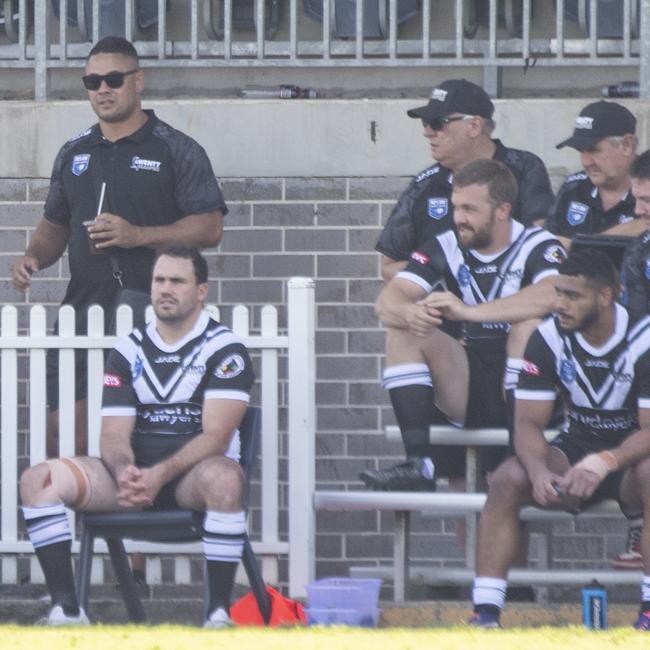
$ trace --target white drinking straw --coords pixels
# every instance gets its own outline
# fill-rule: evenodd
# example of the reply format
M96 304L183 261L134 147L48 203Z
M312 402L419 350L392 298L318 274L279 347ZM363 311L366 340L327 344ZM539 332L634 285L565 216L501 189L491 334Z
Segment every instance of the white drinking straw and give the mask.
M105 193L106 186L106 182L102 182L99 201L97 211L97 216L101 215L102 210Z

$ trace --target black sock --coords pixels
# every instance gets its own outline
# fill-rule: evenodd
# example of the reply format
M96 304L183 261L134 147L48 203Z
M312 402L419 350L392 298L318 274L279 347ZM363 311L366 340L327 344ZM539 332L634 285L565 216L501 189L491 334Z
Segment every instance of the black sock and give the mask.
M415 456L421 457L430 456L429 427L435 420L438 412L434 404L434 392L431 386L419 384L405 386L389 389L390 398L401 433L407 457Z
M218 608L224 608L229 614L230 603L230 599L234 583L235 575L239 562L232 562L216 561L208 560L207 565L208 593L209 593L208 615Z
M501 612L500 608L495 605L489 604L480 604L474 606L474 612L479 614L481 613L492 614L498 618Z
M65 541L38 547L35 551L45 577L47 586L52 598L52 605L61 605L66 615L71 616L79 616L79 605L76 595L72 566L70 541Z

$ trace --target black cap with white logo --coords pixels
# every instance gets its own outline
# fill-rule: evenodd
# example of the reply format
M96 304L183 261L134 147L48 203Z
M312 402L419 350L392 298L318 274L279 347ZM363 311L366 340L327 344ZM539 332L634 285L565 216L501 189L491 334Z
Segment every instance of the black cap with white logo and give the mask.
M464 79L452 79L444 82L433 89L429 103L425 106L406 111L409 117L422 119L426 121L430 121L456 113L479 116L491 119L494 111L494 105L485 91L480 87Z
M635 133L636 125L636 119L632 113L622 105L612 102L606 102L601 100L585 107L576 119L573 135L556 146L558 149L567 146L574 148L580 151L591 149L604 138Z

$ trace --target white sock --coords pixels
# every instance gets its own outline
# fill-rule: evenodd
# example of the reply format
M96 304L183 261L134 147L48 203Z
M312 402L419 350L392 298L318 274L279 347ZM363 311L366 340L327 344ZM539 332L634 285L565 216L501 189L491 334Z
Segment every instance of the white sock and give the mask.
M517 386L520 373L522 369L524 360L521 358L515 358L507 357L504 376L504 390L514 390Z
M644 602L650 602L650 576L644 575L641 585L641 600Z
M472 596L474 605L493 605L502 610L504 606L507 586L507 580L493 577L480 577L478 576L474 579Z
M405 386L416 385L432 386L431 374L427 365L423 363L411 363L409 364L402 364L385 368L382 374L382 385L384 389L388 390Z

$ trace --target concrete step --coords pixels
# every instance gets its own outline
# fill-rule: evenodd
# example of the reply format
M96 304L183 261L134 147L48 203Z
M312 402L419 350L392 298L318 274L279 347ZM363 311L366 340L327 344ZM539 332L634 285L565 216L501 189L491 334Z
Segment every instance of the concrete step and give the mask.
M381 614L379 627L429 627L462 625L471 615L471 604L467 601L415 601L398 604L383 600L380 604ZM155 624L168 623L199 626L202 621L202 588L197 586L153 586L151 596L143 601L150 623ZM580 603L552 603L547 605L513 602L506 605L502 619L504 627L527 627L580 625L582 620ZM32 624L47 613L50 605L42 598L46 593L43 587L27 585L20 587L0 587L0 623ZM93 587L90 605L90 617L95 622L105 624L122 624L128 622L123 604L112 585ZM607 613L609 627L628 626L635 620L638 604L631 602L627 604L610 604ZM247 590L238 586L236 597Z

